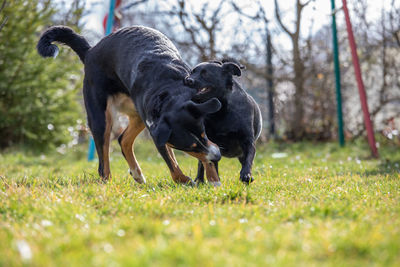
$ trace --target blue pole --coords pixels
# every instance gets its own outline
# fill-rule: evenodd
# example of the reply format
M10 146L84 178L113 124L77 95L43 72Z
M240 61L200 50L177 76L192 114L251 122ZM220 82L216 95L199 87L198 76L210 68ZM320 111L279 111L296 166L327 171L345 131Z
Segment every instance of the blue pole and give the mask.
M115 3L117 1L113 0L110 0L110 4L108 17L107 19L106 30L105 34L108 35L112 32L113 22L114 17Z
M89 143L88 154L87 158L88 156L88 161L92 161L94 159L95 153L95 145L94 140L92 136L89 137Z
M115 5L116 1L114 0L110 0L110 3L108 16L106 26L106 30L105 34L108 35L112 32L114 15ZM95 153L95 145L94 140L92 136L90 136L89 140L88 157L88 161L92 161L94 159Z

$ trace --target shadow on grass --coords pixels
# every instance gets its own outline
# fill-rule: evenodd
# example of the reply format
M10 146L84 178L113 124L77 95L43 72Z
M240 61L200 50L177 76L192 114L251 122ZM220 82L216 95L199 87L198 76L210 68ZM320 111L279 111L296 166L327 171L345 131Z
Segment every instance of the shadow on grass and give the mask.
M367 170L362 172L359 172L360 175L365 176L387 175L392 175L399 174L400 172L400 160L392 160L394 161L387 160L382 161L377 167L371 170Z

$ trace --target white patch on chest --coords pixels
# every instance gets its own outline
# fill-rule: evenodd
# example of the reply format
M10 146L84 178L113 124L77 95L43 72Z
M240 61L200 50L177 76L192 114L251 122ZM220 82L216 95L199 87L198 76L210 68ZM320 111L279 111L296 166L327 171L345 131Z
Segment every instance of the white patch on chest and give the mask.
M152 121L148 119L146 119L146 124L149 128L153 125L153 121Z

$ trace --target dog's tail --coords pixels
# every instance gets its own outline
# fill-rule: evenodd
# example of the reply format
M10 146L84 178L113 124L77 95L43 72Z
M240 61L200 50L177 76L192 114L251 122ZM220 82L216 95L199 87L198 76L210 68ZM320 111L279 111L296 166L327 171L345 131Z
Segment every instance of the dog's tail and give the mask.
M59 51L58 47L51 43L55 41L70 46L78 55L81 61L84 62L85 56L87 52L90 48L90 46L86 39L82 36L74 32L71 28L64 26L54 26L47 29L41 36L37 45L37 49L39 54L44 57L56 57Z

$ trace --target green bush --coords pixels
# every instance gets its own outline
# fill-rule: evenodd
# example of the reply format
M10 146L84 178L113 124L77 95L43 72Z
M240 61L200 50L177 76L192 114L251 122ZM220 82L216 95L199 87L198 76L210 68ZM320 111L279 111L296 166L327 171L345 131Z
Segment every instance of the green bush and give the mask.
M82 109L77 100L81 85L82 67L78 57L68 48L63 49L56 60L40 58L36 50L36 45L42 31L47 27L53 24L51 19L57 17L57 12L50 0L15 0L8 3L0 16L0 18L8 17L8 21L0 32L0 147L4 148L12 145L19 144L37 149L44 149L52 146L56 146L68 141L70 137L67 128L76 124L76 120L82 116Z

